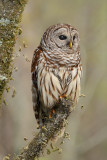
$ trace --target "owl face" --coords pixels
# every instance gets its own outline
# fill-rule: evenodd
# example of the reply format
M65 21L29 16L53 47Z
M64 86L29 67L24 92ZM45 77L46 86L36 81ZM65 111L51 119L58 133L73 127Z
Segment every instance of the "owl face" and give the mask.
M41 44L42 48L46 49L50 51L50 50L56 51L54 50L58 51L68 53L68 54L73 53L78 49L79 45L79 35L76 29L74 29L71 25L65 24L58 24L53 26L52 26L47 29L43 36L41 40Z

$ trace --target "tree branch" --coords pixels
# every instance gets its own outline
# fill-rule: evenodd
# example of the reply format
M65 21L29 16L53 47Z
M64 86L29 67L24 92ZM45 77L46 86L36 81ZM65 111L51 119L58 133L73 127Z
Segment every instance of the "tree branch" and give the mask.
M13 66L12 64L14 56L13 55L13 48L15 44L16 40L16 36L19 32L19 28L18 25L21 19L21 16L24 9L25 3L26 5L27 0L1 0L0 3L0 105L2 102L2 98L3 92L5 88L7 83L11 78L12 70L13 70ZM47 145L49 141L56 138L60 133L66 125L66 120L68 117L71 111L70 112L71 101L68 100L63 98L55 107L55 113L53 114L51 119L46 119L44 126L44 127L41 128L39 132L33 139L29 144L29 145L24 148L22 152L18 155L13 157L12 160L34 160L35 157L39 157L41 153L42 152L43 152ZM6 158L7 157L3 158L6 159Z
M27 2L27 0L0 0L0 106L2 103L2 96L7 83L11 78L12 80L11 76L13 68L12 61L13 63L13 48L15 44L16 40L16 36L19 32L20 35L19 28L19 26L18 25L21 20L21 16L24 9L24 7Z
M35 156L36 158L40 157L41 151L43 154L43 152L47 145L49 141L56 138L67 124L66 121L71 111L71 101L63 98L57 105L56 107L55 105L55 113L53 114L51 119L47 119L44 125L45 126L41 128L39 133L37 134L39 135L35 135L35 136L31 142L30 142L28 146L24 147L23 151L17 156L14 157L13 160L34 160Z

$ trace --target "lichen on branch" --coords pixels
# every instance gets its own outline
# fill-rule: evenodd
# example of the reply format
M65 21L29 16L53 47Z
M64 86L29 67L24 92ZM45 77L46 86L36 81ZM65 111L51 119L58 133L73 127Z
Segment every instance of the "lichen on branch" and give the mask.
M8 83L11 78L13 67L12 63L13 61L13 53L14 49L13 48L15 44L16 40L16 35L17 37L19 27L19 23L21 20L22 13L24 9L24 7L27 2L27 0L0 0L0 107L2 103L2 99L3 93L7 83Z

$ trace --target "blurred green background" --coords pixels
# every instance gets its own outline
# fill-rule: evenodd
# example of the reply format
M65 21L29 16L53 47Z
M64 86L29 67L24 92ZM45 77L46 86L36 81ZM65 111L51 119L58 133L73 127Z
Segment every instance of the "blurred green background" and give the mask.
M59 147L63 149L61 155L56 152L49 155L46 154L44 160L107 160L107 0L53 0L55 1L47 0L29 0L25 8L22 19L21 25L23 32L21 36L17 38L17 43L15 47L15 54L18 58L15 58L15 62L13 74L14 81L11 81L8 85L10 88L10 92L5 94L5 98L8 105L7 106L3 105L2 110L0 117L0 160L5 155L16 152L16 153L32 139L36 129L36 121L33 113L31 93L31 75L30 71L32 56L35 49L39 44L42 35L46 29L48 27L53 24L60 23L66 23L70 24L74 26L78 29L80 36L80 40L81 54L83 66L82 90L81 92L87 96L80 99L78 106L74 112L71 115L69 119L69 123L66 130L70 135L70 140L65 140L65 143ZM16 94L14 98L12 98L13 93L15 87ZM24 141L24 137L28 138L28 142ZM20 53L19 49L21 45L22 50ZM16 71L18 67L18 71Z

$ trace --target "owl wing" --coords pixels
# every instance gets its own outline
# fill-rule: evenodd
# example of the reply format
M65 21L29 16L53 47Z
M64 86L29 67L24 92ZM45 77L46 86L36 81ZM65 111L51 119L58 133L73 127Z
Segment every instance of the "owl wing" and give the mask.
M35 117L37 120L39 124L40 112L40 101L39 94L40 96L37 82L38 80L38 63L40 55L40 54L42 51L40 47L38 47L34 52L33 58L32 61L31 69L32 77L32 94L33 108L35 113Z

